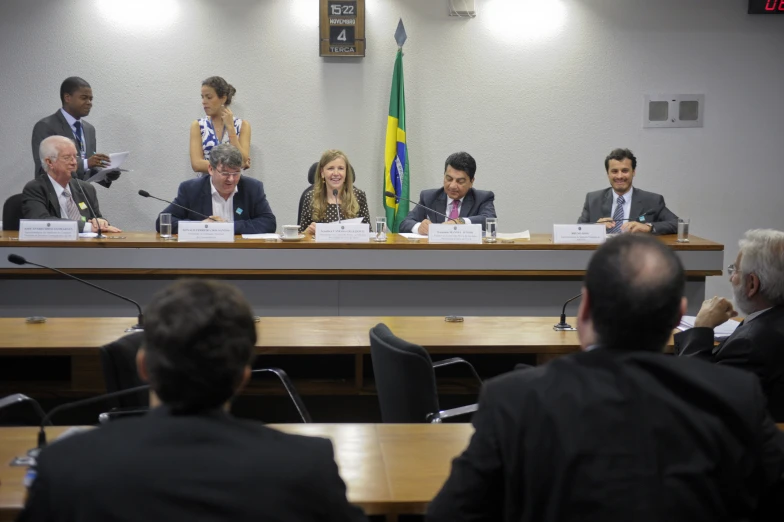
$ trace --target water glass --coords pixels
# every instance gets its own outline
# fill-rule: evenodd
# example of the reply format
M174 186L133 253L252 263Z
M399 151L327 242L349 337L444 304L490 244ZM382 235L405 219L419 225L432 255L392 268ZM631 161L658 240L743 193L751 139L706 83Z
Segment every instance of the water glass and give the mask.
M386 242L386 217L375 217L375 237L373 240L377 242Z
M485 242L490 243L495 243L497 240L497 218L486 218L485 223Z
M161 213L159 216L160 233L160 237L164 239L172 239L172 230L171 213Z
M689 241L689 232L690 218L678 218L677 238L677 242L684 243Z

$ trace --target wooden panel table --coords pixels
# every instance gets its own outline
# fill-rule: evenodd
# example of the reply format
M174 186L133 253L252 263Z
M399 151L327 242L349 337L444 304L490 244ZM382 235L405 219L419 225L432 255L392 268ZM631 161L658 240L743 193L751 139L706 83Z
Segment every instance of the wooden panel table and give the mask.
M110 289L145 304L157 290L171 280L184 276L229 278L243 290L259 316L370 315L427 315L538 316L557 315L563 302L579 291L582 276L597 245L554 245L549 234L533 234L530 240L474 245L432 245L425 241L412 241L391 233L385 243L337 244L251 240L238 239L233 243L183 243L162 241L154 232L131 232L113 235L119 239L86 239L73 242L19 242L15 232L1 232L0 237L0 317L42 315L55 317L92 315L123 316L133 312L129 304L42 269L11 264L6 258L11 253L96 281ZM677 243L674 236L661 236L661 240L679 254L688 274L687 295L695 305L704 299L705 277L722 274L724 245L694 236L685 244Z

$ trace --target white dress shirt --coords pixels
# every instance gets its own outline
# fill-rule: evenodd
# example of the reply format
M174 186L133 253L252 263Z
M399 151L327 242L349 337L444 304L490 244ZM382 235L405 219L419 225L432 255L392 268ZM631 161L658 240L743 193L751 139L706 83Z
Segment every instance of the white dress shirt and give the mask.
M630 212L633 190L634 190L632 186L627 193L623 195L624 200L623 209L623 218L630 219ZM617 205L617 200L619 196L614 190L613 193L614 198L609 218L615 217L615 212Z
M233 198L238 191L238 189L235 185L235 189L231 197L226 200L216 189L211 179L210 181L210 185L212 197L212 215L217 216L228 222L233 222L234 211Z
M88 157L86 149L85 151L86 143L86 137L83 124L82 125L81 121L76 119L68 113L68 112L61 108L61 112L70 126L75 140L76 142L77 134L76 129L73 124L77 121L79 121L82 129L81 133L82 139L81 138L82 148L80 152L83 159L83 164L85 172L89 171L88 162ZM93 155L95 152L93 150Z
M464 198L460 198L459 200L455 200L447 196L447 204L445 213L448 217L451 213L452 207L454 201L458 201L458 207L457 211L459 216L462 207L462 203ZM421 222L419 222L412 227L412 233L417 234L419 233L419 229ZM467 218L463 218L465 224L471 224L470 220Z
M68 198L64 194L65 188L63 187L57 182L47 173L47 176L51 183L56 193L58 200L60 208L60 217L63 219L69 219L69 216L67 214L66 208Z

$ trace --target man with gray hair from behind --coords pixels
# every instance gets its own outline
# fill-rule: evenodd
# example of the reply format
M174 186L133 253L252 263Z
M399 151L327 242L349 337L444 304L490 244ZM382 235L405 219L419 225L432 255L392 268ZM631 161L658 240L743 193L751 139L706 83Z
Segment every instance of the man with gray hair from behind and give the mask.
M720 364L738 367L755 373L759 378L768 401L768 409L776 422L784 422L784 232L768 229L747 231L739 243L740 249L735 262L728 267L735 305L723 297L714 297L704 302L695 320L695 327L675 336L675 354L681 356L694 356ZM744 314L745 319L730 337L714 347L713 329L739 313Z

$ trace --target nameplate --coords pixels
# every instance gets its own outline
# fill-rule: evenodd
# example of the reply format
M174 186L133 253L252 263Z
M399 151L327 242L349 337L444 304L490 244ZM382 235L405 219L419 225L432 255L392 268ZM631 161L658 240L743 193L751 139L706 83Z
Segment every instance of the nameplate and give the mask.
M76 241L78 237L78 222L67 220L40 220L22 219L20 222L19 235L18 237L20 241Z
M428 242L434 244L482 244L482 226L478 224L463 225L453 224L430 224L428 228Z
M189 221L179 221L178 226L178 242L234 242L234 223L209 222Z
M606 242L606 226L603 224L575 224L561 225L555 224L553 227L553 244L600 244Z
M316 223L315 241L329 243L368 243L370 239L369 236L369 229L368 224L364 223L355 224L337 223Z

